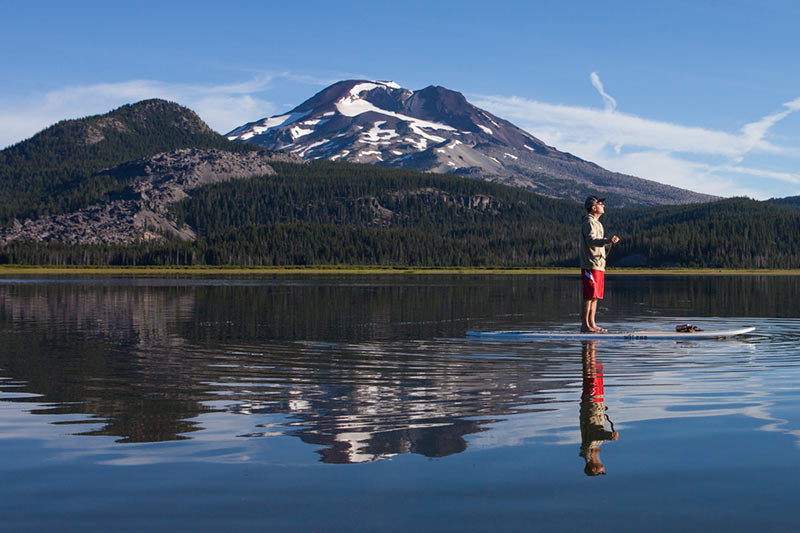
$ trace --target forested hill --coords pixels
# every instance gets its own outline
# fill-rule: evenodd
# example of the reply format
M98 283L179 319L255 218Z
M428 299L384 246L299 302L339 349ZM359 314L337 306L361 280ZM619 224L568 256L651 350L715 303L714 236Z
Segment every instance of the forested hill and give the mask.
M58 213L67 213L106 198L109 193L121 190L127 184L111 179L106 175L95 175L101 170L155 154L183 148L217 148L230 151L250 151L251 147L232 143L212 130L192 111L177 104L161 100L149 100L123 106L106 114L79 119L62 121L40 132L31 138L0 151L0 226L10 225L14 218L23 219Z
M659 266L673 266L736 268L800 268L800 212L745 198L733 198L710 203L642 209L627 209L614 212L604 221L625 238L622 248L625 254L612 253L611 264Z
M784 207L797 210L800 210L800 196L791 196L793 197L775 198L767 200L767 203Z
M188 225L198 236L196 241L161 240L124 245L67 245L15 242L0 250L0 262L51 264L125 264L356 265L475 266L577 266L579 225L584 212L581 205L567 200L554 200L523 190L477 180L381 167L321 161L305 165L274 162L275 175L215 184L194 190L191 197L173 205L170 215L178 226ZM602 220L608 234L617 233L623 238L610 255L609 265L753 268L800 268L800 212L747 199L730 199L710 203L668 207L609 210Z
M473 180L350 164L318 162L307 167L285 164L276 166L277 176L211 186L174 207L175 216L199 231L201 246L213 251L212 263L236 263L257 260L280 264L370 264L550 266L577 266L578 230L584 209L574 202L547 198L524 190ZM631 209L613 209L602 219L608 235L616 232L624 239L609 257L609 265L744 268L800 268L800 213L741 197L708 203ZM280 234L295 236L283 242Z

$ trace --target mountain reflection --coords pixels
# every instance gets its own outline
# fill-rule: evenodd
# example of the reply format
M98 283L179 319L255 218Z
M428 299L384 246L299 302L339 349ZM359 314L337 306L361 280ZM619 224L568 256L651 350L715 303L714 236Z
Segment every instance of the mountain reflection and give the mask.
M436 458L465 451L472 435L491 430L493 423L517 412L555 409L556 393L577 385L576 348L514 351L514 347L463 341L467 329L492 329L522 323L543 327L562 326L579 296L573 276L380 277L376 276L224 280L66 279L41 282L0 280L0 392L7 401L36 403L32 414L63 415L76 434L113 436L120 442L152 442L182 439L220 430L210 412L235 415L235 435L249 439L289 434L315 447L322 461L340 463L370 461L408 452ZM754 316L800 312L798 299L775 300L800 289L800 277L772 278L768 296L760 295L763 278L659 278L646 282L631 276L614 289L614 306L605 315L633 316L648 308L666 308L678 315L698 309L725 309ZM592 471L603 469L596 452L602 442L614 437L605 427L604 401L590 402L581 410L582 454ZM583 346L584 373L596 390L602 372L593 343ZM725 296L725 306L715 304L716 294Z
M441 280L432 284L402 285L257 284L253 285L142 285L119 280L115 283L80 282L0 285L0 377L15 385L14 391L37 394L36 398L14 400L37 402L36 414L86 415L73 423L77 434L115 436L118 442L153 442L191 438L191 433L204 430L200 416L213 411L252 416L254 431L240 436L292 435L317 447L322 461L336 463L365 462L408 452L437 458L466 450L465 436L483 431L502 416L526 409L543 409L549 398L530 377L548 368L548 362L478 356L457 343L406 340L463 335L468 317L508 313L508 304L492 295L493 287L477 284L471 288ZM280 427L265 427L258 419L271 414L289 417ZM519 305L537 305L535 299Z

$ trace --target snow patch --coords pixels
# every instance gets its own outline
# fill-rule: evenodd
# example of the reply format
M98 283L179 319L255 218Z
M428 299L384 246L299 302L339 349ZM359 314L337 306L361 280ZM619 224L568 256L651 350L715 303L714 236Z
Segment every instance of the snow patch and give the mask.
M490 156L488 157L497 163L501 165L500 161L493 157Z
M228 138L230 140L246 140L263 133L295 122L307 116L312 111L308 111L299 113L291 113L264 119L251 126L244 126L233 131Z
M515 160L518 160L518 157L512 154L508 153L504 153L505 156L508 157L509 157Z
M534 148L531 147L527 145L524 145L524 147L531 151L535 151Z
M489 128L478 124L477 126L486 133L490 135L493 135L493 131Z
M320 141L319 141L307 146L304 151L305 152L309 151L317 147L325 144L329 142L329 139L324 139Z
M290 132L293 139L294 140L300 137L313 133L314 129L304 129L297 126L294 127L290 128Z
M435 142L444 142L443 138L431 135L422 130L427 129L453 131L457 131L453 127L443 124L423 120L398 113L382 109L367 101L359 97L359 93L378 87L376 83L361 83L356 85L344 96L335 103L336 109L344 116L352 117L369 112L373 112L402 120L409 123L409 127L417 134Z
M329 142L329 139L324 139L314 143L307 146L302 145L295 149L290 152L297 154L301 157L305 157L307 153L311 151L315 148L319 146L323 145Z
M427 149L428 144L426 139L421 137L418 141L410 140L419 151L423 151Z
M412 131L417 134L424 138L432 141L438 143L444 142L447 139L424 132L422 128L426 126L420 126L418 123L412 122L408 125Z
M330 160L333 161L340 158L345 157L348 155L349 155L350 151L349 150L345 150L341 152L341 153L331 157Z
M300 125L307 126L318 126L324 124L330 120L326 119L311 119L313 120L309 120L301 122Z
M387 122L385 121L378 121L374 123L374 125L359 141L370 144L391 144L389 140L396 137L399 137L399 133L392 129L383 130L379 127Z
M449 160L448 165L453 167L457 167L457 166L454 162L450 161Z

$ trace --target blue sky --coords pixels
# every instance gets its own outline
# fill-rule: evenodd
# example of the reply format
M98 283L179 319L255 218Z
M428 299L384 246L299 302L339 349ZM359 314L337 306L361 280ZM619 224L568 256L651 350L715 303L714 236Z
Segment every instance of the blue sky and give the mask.
M760 199L800 194L800 71L798 67L800 1L579 1L473 2L467 1L329 2L79 1L4 0L0 32L3 59L0 74L0 147L16 143L59 120L106 112L120 105L154 97L168 98L193 109L221 134L247 122L289 110L332 82L353 78L392 80L411 90L437 84L463 93L473 103L515 123L547 143L613 170L720 196L744 195Z

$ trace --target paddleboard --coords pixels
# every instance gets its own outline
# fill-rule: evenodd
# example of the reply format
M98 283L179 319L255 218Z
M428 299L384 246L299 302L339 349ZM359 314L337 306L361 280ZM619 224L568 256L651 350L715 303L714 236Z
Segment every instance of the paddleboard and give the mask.
M745 327L737 329L697 331L689 332L663 331L630 331L626 332L612 331L601 333L562 332L512 331L467 331L467 336L490 340L530 340L543 339L588 340L611 339L643 340L648 339L671 340L708 339L726 338L749 333L755 330L755 327Z

